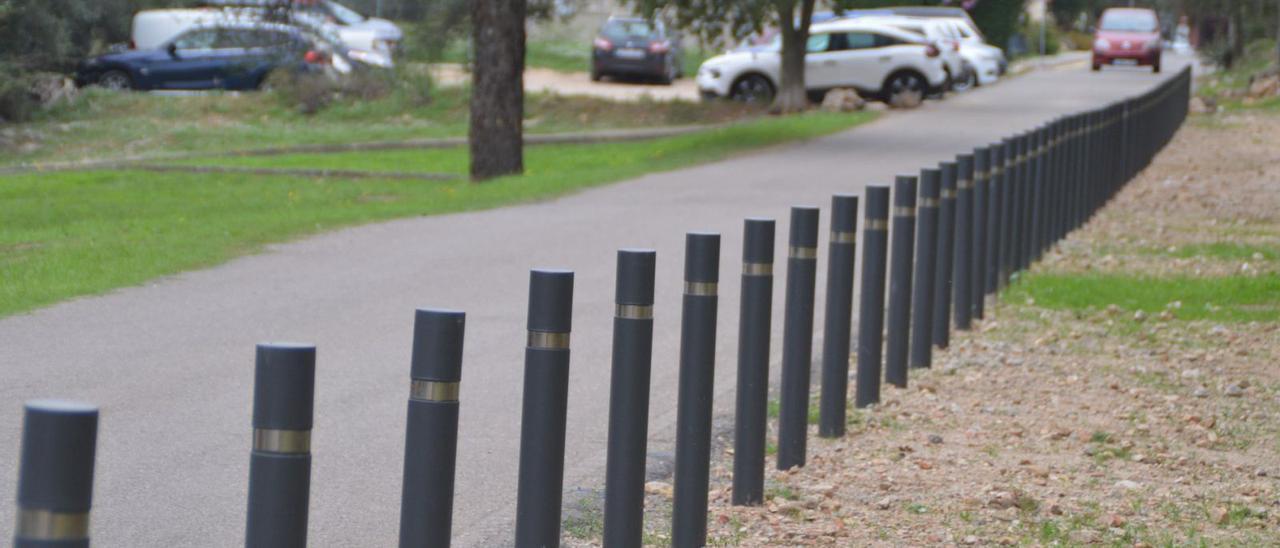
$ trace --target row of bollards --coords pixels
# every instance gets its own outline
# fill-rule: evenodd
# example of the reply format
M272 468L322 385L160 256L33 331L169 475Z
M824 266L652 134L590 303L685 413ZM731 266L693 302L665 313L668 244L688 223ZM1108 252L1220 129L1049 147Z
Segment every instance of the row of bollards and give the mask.
M1053 244L1087 221L1171 139L1187 113L1189 70L1149 93L1096 110L1067 116L896 180L891 203L888 186L867 186L864 192L854 405L861 408L881 401L881 381L906 388L911 368L931 367L933 349L948 347L951 328L966 330L991 313L984 301L1037 261ZM514 544L523 548L560 544L574 272L536 269L530 274ZM301 547L307 544L316 353L314 345L280 343L257 346L245 546ZM437 547L450 545L465 313L421 308L416 311L407 413L399 541L401 547ZM653 338L656 251L627 249L618 251L604 512L604 545L612 547L640 546L644 535L644 483ZM720 235L692 232L686 236L679 357L672 546L693 547L706 545L720 264ZM20 547L88 547L98 408L62 401L39 400L26 403L13 545ZM753 506L764 501L775 240L774 219L745 220L739 322L732 503ZM791 210L786 266L777 467L784 470L806 464L819 242L819 208L799 205ZM839 195L832 198L820 376L818 434L830 438L844 435L847 408L859 196Z

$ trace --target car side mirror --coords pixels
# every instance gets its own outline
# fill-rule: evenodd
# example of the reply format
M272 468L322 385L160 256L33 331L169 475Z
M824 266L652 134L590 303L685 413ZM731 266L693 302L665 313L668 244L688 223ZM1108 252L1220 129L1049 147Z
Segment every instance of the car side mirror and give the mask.
M171 58L178 58L178 49L175 43L170 42L167 46L166 49Z

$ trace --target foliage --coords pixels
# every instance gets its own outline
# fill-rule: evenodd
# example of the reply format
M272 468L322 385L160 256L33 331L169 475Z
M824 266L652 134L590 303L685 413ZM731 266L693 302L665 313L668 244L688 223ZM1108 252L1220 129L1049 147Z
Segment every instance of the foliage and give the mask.
M980 0L969 13L982 33L986 36L988 43L998 47L1006 47L1010 39L1016 32L1022 11L1024 0Z
M187 4L187 0L176 2L161 0L8 0L0 14L0 59L28 70L68 71L80 60L89 55L103 51L110 44L129 40L131 17L136 11L153 7Z
M0 79L0 124L7 122L11 123L28 121L39 106L31 93L31 81L29 75L20 71L15 67L0 62L0 74L7 75Z

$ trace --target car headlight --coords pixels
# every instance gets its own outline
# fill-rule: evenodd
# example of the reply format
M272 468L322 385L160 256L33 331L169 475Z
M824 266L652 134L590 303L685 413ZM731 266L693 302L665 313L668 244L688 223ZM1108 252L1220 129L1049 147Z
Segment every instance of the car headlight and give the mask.
M1094 49L1105 50L1110 49L1111 45L1107 40L1103 39L1097 39L1094 44Z

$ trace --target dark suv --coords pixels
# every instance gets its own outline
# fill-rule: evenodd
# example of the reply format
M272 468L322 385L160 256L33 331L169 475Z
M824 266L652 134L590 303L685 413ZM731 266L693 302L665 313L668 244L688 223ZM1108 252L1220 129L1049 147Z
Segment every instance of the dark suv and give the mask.
M683 54L680 44L679 36L669 32L661 22L637 18L610 17L606 22L593 42L591 77L594 82L605 76L617 77L624 76L653 78L664 84L669 84L674 80L683 76Z

